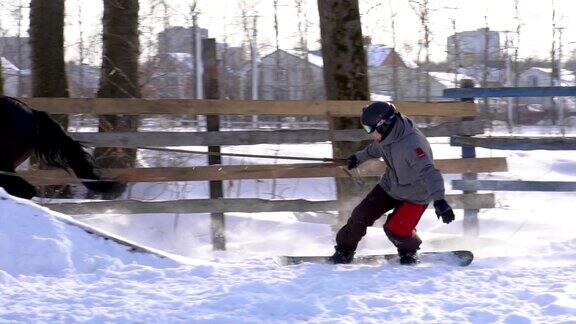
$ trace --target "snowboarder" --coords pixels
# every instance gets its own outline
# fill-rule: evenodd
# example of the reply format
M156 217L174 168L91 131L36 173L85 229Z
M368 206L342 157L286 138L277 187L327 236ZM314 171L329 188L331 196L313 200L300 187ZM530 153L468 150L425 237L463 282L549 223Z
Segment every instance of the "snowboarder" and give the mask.
M454 213L445 199L445 194L443 177L433 164L433 157L430 145L425 136L414 126L413 121L396 110L393 104L385 102L375 102L363 108L361 119L363 128L370 134L374 142L365 148L347 158L347 167L350 171L369 159L382 158L388 167L379 182L355 208L347 222L337 233L335 252L330 258L331 263L352 263L358 243L366 233L367 227L371 225L386 212L393 210L385 222L384 229L387 236L397 249L401 264L414 264L419 262L417 252L422 242L415 229L428 204L433 201L437 217L447 224L454 220Z

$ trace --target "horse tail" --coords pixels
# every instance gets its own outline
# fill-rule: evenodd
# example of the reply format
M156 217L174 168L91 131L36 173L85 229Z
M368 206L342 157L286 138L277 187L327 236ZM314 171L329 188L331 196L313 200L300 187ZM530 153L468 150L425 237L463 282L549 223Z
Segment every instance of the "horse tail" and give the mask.
M81 143L73 139L63 130L61 126L46 113L32 109L35 125L35 131L34 152L39 159L50 166L73 170L77 177L82 179L101 180L100 176L96 170L93 157L87 152ZM120 184L112 181L83 181L83 185L89 189L99 192L111 192L119 190Z

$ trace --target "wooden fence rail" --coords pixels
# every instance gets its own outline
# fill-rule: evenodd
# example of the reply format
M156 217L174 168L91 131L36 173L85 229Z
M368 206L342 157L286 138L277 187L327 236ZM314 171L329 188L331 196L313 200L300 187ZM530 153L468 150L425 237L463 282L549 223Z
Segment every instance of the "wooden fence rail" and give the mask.
M118 114L138 115L145 114L235 115L270 115L293 116L326 116L329 112L333 117L350 116L360 116L360 107L371 102L368 101L265 101L251 100L247 101L235 100L204 100L182 99L130 99L108 98L19 98L36 109L58 114L72 114L79 113L100 115L105 114L113 115ZM403 113L412 116L429 116L464 117L476 115L476 108L473 103L457 102L395 102L396 107Z
M77 132L71 133L72 137L88 146L97 147L117 147L136 148L146 146L207 146L218 145L222 146L239 145L270 144L284 144L326 142L330 140L329 130L303 129L301 130L242 131L200 132L107 132L103 133L91 132ZM467 122L449 122L438 125L419 129L428 137L438 137L456 135L474 135L483 133L483 123L476 121ZM362 141L371 139L362 128L354 130L334 130L334 141Z
M202 181L225 180L254 179L305 178L338 177L346 177L350 175L345 172L343 166L332 163L303 163L297 164L245 165L224 165L189 167L116 169L102 169L102 175L108 179L113 179L124 182L154 182L177 181ZM444 173L489 172L507 171L506 158L476 158L474 159L443 159L435 160L436 167ZM33 171L25 171L18 173L28 181L36 185L57 185L73 183L78 183L78 179L62 170L37 170ZM364 177L379 176L385 171L385 164L377 160L371 160L359 167L359 175Z
M452 136L450 142L451 146L468 146L481 147L493 149L512 150L576 150L576 137L520 137L472 137Z
M576 191L576 182L545 181L517 181L495 180L452 180L452 188L456 190L478 190L501 191L535 191L558 192L571 192Z
M225 199L188 199L172 201L141 201L135 200L68 203L48 203L43 205L53 210L67 214L91 214L96 213L119 214L179 213L242 212L278 212L287 211L298 212L321 211L338 211L338 201L333 200L327 201L312 201L299 199L293 200L271 200L247 198L227 198ZM471 195L447 195L446 200L456 209L471 209L491 208L495 207L494 194L473 194Z
M443 98L471 98L494 97L545 97L568 96L576 96L576 87L505 87L501 88L456 88L443 90Z

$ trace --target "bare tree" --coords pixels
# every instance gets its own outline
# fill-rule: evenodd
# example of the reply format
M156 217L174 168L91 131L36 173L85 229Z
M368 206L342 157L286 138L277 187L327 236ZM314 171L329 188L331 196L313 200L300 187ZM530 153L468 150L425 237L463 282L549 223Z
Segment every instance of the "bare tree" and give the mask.
M3 95L4 93L3 89L4 89L3 73L2 69L3 70L2 58L0 54L0 95Z
M100 98L137 98L141 97L138 83L138 58L140 53L138 34L138 16L139 4L138 0L104 0L103 31L103 47L101 81L97 95ZM95 151L96 157L101 166L112 168L134 167L136 159L136 150L120 148L100 148ZM99 131L103 132L112 131L135 131L138 127L137 117L110 115L102 115L99 119Z
M460 65L460 49L459 38L457 32L456 23L456 19L454 16L451 20L454 40L454 60L453 64L454 82L454 86L455 88L459 87L459 83L458 76Z
M420 43L420 47L418 57L420 61L420 50L424 47L424 53L425 57L424 61L425 81L425 101L430 101L431 89L431 80L429 68L430 62L430 45L431 41L430 20L430 0L408 0L411 6L418 16L421 25L422 33L422 37ZM419 82L420 77L418 75L418 88L420 88Z
M65 70L64 51L64 17L65 9L64 0L53 0L49 1L39 0L31 0L30 5L30 26L29 33L30 37L32 70L32 97L69 97L67 78ZM47 186L43 195L50 196L66 197L70 196L70 186ZM65 130L68 126L68 114L52 115ZM40 165L41 169L46 166Z
M30 5L30 41L32 53L32 95L35 97L68 97L69 95L65 70L64 55L64 0L53 0L49 1L39 0L31 0Z
M303 88L302 95L304 99L310 99L310 95L314 92L309 90L312 80L312 73L309 62L309 52L307 36L308 34L308 24L306 12L304 8L305 4L304 0L295 0L296 4L298 19L299 50L301 54L301 58L305 61L305 65L303 71L303 75L302 80L304 80Z
M393 95L392 97L394 101L398 100L399 96L398 97L399 84L398 65L398 61L394 56L392 71L392 91ZM397 53L396 24L396 13L392 5L392 1L390 0L389 1L390 14L390 18L392 37L392 45L393 43L392 49L393 53Z
M22 96L24 93L24 77L22 74L24 59L24 52L23 36L23 16L24 6L22 0L18 0L18 4L13 12L13 14L17 24L17 37L16 35L17 43L17 59L18 63L17 80L17 96Z
M322 51L324 66L323 70L326 95L328 100L369 100L369 94L367 60L363 45L362 31L359 10L358 0L318 0L318 8L320 20ZM364 192L366 188L358 188L351 178L338 178L336 181L338 198L341 203L340 210L340 221L344 220L357 200ZM350 142L335 142L333 146L333 155L337 158L344 158L358 151L366 143ZM357 129L361 127L359 118L333 118L334 129Z
M521 36L521 24L519 6L519 0L514 0L514 18L516 25L516 43L514 47L513 62L513 72L514 76L513 81L513 86L518 88L520 79L519 58L519 52ZM519 107L519 99L517 96L514 100L514 108L515 114L513 122L519 122L518 117L519 112L520 114Z
M3 95L4 93L4 86L3 71L2 52L0 49L0 95ZM0 35L4 35L4 29L2 28L1 21L0 22Z
M556 63L556 12L554 0L552 2L552 42L550 54L551 60L550 86L555 86L556 81L555 77ZM552 124L556 124L555 108L555 104L554 97L550 97L550 116Z
M485 22L484 35L483 58L483 64L482 83L482 87L487 87L488 83L488 79L489 67L488 63L489 61L489 49L490 41L489 43L490 38L487 14L484 17ZM486 114L489 114L489 99L486 97L483 98L484 104L484 110ZM490 128L492 128L492 123L490 123Z
M78 83L79 93L82 97L87 95L85 87L84 65L86 53L85 52L86 50L85 45L83 24L82 11L82 6L83 5L79 4L77 10L78 8L78 31L79 35L78 48Z
M241 18L241 23L243 32L242 53L241 65L248 61L246 53L251 50L251 41L249 21L248 22L249 16L249 8L246 0L242 0L240 4ZM239 99L245 99L246 78L243 74L240 77L240 82L241 84L239 88Z

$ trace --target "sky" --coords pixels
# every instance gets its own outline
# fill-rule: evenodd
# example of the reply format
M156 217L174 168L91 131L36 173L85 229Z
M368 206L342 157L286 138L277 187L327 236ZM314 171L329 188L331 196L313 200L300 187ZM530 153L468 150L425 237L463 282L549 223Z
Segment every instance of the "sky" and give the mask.
M455 19L456 31L474 30L488 25L491 29L501 31L515 31L517 26L514 16L514 0L486 0L482 1L460 0L431 0L431 11L430 16L432 36L431 54L433 60L438 61L445 59L446 38L453 33L452 19ZM576 2L572 0L518 0L521 24L520 57L549 58L552 40L552 7L556 8L556 26L563 28L562 42L564 55L568 57L576 48L576 24L571 18L576 10ZM258 35L260 51L264 54L271 50L275 44L273 0L197 0L200 27L208 28L211 37L216 37L219 42L227 41L233 45L238 45L244 37L241 21L241 3L245 3L249 16L258 15ZM390 45L393 41L390 16L395 13L397 49L415 61L421 30L417 16L407 0L360 0L360 10L362 17L363 33L372 37L373 42ZM66 31L67 55L69 59L75 58L81 20L84 40L90 37L97 41L101 26L102 2L90 0L67 0L67 27ZM186 0L167 0L169 20L164 19L164 9L160 6L151 14L151 0L141 0L141 28L143 52L147 53L146 44L156 40L152 37L165 26L191 26L190 6L194 1ZM298 21L304 19L298 17L295 7L296 0L279 0L279 47L289 49L297 45L298 38ZM307 36L309 48L319 48L319 28L316 0L303 0L308 28ZM16 33L13 15L7 14L20 1L25 4L24 0L0 0L1 17L0 26L12 34ZM99 52L94 52L91 60L98 60ZM80 7L82 19L78 19Z

